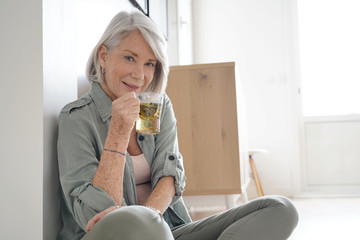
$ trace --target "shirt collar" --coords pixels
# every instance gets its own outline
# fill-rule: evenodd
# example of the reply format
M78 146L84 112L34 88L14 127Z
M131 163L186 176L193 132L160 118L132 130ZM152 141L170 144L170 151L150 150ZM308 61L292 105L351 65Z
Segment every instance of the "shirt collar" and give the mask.
M92 82L90 91L89 93L93 100L101 117L103 121L104 122L110 118L112 113L112 101L104 91L98 82Z

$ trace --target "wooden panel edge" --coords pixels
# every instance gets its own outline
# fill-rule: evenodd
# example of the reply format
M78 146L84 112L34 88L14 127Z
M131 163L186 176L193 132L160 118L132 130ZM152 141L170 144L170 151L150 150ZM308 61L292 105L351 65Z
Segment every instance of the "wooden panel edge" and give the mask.
M183 65L178 65L170 66L170 71L173 70L177 70L192 69L196 69L207 68L212 67L210 68L219 67L235 67L235 62L220 62L218 63L209 63L201 64Z

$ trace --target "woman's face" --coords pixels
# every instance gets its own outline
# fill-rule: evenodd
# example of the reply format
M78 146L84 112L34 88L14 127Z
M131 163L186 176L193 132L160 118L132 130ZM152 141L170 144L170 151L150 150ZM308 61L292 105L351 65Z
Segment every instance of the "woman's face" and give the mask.
M135 31L126 36L110 53L105 46L101 46L98 51L100 63L105 70L104 77L104 81L101 85L103 89L112 100L114 100L129 92L141 93L147 89L153 79L157 60L151 48L143 37L139 31Z

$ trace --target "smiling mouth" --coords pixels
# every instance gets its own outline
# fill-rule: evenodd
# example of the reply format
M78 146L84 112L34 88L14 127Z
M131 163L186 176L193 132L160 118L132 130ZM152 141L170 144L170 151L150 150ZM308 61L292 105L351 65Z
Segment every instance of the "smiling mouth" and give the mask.
M131 90L134 91L140 88L140 87L135 85L129 84L125 82L123 82L126 87Z

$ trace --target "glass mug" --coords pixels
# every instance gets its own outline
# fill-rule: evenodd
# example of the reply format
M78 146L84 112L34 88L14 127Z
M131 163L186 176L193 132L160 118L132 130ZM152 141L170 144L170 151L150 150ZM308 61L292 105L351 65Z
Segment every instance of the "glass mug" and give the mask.
M138 95L140 102L140 111L138 120L136 122L136 129L137 133L142 134L147 134L151 135L156 134L160 132L160 117L162 106L163 95L158 93L150 92L143 92Z

